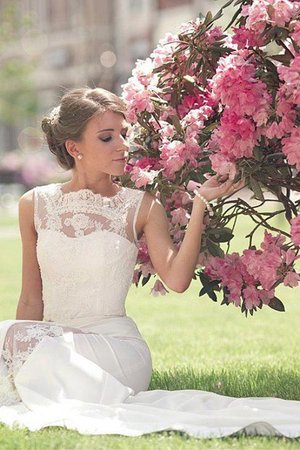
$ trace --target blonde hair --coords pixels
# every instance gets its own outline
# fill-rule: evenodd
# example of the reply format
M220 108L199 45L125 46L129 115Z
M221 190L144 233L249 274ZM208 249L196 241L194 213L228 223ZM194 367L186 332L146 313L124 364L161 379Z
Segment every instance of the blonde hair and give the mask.
M50 150L56 157L60 166L68 170L75 166L74 158L66 151L65 142L68 138L76 141L80 140L89 120L98 114L104 113L106 111L111 111L123 114L125 118L126 109L126 105L124 101L115 94L102 88L87 88L89 87L70 90L62 96L60 105L54 108L50 113L42 119L41 127L45 135Z

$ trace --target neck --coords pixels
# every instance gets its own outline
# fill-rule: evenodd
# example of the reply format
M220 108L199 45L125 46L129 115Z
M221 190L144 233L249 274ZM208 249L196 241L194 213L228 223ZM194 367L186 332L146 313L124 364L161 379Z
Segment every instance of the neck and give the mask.
M74 172L72 176L71 180L64 184L64 192L68 192L75 191L82 189L89 189L95 193L99 193L103 195L113 195L119 190L115 188L118 186L117 183L113 182L111 175L105 174L102 176L98 176L96 177L81 175L76 172Z

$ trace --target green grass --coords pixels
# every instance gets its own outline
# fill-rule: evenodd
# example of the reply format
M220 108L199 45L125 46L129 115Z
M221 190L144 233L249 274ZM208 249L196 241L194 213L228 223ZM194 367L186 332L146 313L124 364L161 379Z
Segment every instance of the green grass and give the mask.
M127 299L127 314L134 319L151 349L154 369L150 389L201 389L234 396L272 396L300 400L299 320L300 308L299 289L280 288L278 295L285 302L286 312L281 314L267 307L246 319L235 306L222 306L214 303L207 297L198 297L200 285L194 280L189 290L182 294L170 293L166 296L157 298L149 296L152 281L142 288L131 287ZM178 432L168 432L156 433L133 438L121 436L84 436L72 431L57 427L53 427L35 432L24 430L12 430L0 425L0 449L10 450L37 449L70 449L74 450L99 449L130 449L134 450L153 449L264 449L300 449L300 439L291 440L278 438L250 437L236 437L207 440L195 439ZM0 239L0 320L14 318L21 281L21 248L19 239Z
M16 226L18 225L18 221L16 216L15 215L5 214L1 214L1 209L0 212L0 227L3 226Z

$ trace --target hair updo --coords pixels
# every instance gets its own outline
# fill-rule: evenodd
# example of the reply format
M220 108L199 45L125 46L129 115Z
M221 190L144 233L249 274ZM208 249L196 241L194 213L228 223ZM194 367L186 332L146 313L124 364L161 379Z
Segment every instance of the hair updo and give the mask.
M50 150L56 157L60 166L67 170L72 169L75 165L74 159L67 151L65 145L65 140L70 139L76 141L80 140L88 122L96 115L109 111L120 113L125 116L126 110L126 105L124 101L115 94L102 88L79 88L70 91L63 95L60 105L54 108L50 113L42 119L41 127L45 135Z

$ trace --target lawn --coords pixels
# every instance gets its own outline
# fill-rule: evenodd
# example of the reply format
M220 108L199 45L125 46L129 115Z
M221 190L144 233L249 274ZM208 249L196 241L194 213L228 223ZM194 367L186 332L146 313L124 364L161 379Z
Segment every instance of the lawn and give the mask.
M186 389L193 388L212 391L222 394L236 396L276 396L288 399L300 399L299 317L300 309L299 289L280 289L278 295L286 304L286 313L280 313L266 307L252 317L245 318L236 307L216 304L206 297L198 297L200 285L195 280L184 294L169 293L166 297L152 298L149 293L152 282L141 288L131 287L127 299L127 314L134 319L149 345L152 352L154 370L150 389ZM153 449L270 449L300 449L300 439L292 440L278 438L246 437L205 440L194 439L177 432L162 432L133 438L118 436L83 436L75 432L56 427L32 433L25 430L12 431L0 425L0 449L11 450L36 449L40 450L53 449L91 450L96 449L130 449L134 450ZM21 251L19 239L14 238L0 239L0 320L14 318L21 279Z

